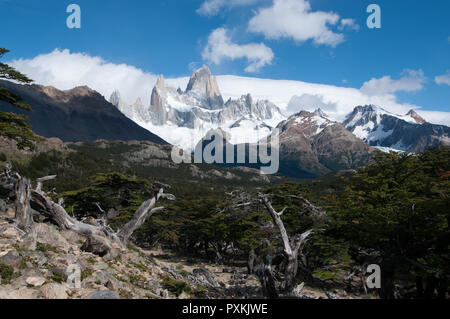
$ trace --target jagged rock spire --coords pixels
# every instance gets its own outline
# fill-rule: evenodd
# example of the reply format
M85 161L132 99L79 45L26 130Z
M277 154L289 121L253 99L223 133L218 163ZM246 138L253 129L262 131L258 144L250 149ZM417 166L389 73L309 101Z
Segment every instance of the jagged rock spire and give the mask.
M159 89L164 89L165 87L164 75L159 75L159 76L156 83L156 87Z
M212 75L210 69L204 64L203 67L196 71L191 77L186 90L187 93L191 92L198 96L202 97L211 109L219 109L223 107L224 103L220 90L218 86L216 78Z

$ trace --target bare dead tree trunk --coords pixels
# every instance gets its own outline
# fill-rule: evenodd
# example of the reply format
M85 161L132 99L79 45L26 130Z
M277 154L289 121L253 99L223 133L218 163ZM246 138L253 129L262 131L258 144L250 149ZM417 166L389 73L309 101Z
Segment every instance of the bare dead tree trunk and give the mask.
M32 211L30 204L31 196L31 185L29 180L25 178L20 177L18 181L15 186L16 199L15 202L15 217L16 227L23 232L21 238L22 236L22 245L30 249L35 247L36 243L36 234L34 226L33 216Z
M124 226L120 229L117 235L124 244L128 244L129 239L135 230L139 229L146 221L149 218L155 213L164 210L164 207L155 207L158 201L161 199L175 200L174 196L170 194L165 194L164 191L166 189L170 189L169 185L158 183L154 183L152 187L155 191L156 195L150 199L144 202L141 206L135 213L132 219Z
M291 242L289 236L286 230L283 222L281 218L286 209L284 209L279 213L275 211L270 200L268 195L259 194L259 198L266 208L270 214L274 222L277 226L279 230L283 244L286 261L285 273L283 287L282 285L282 290L287 293L291 293L294 288L298 267L298 261L299 253L305 244L308 238L311 234L312 230L307 231L299 236L295 236Z
M30 181L25 178L20 178L15 186L16 197L15 204L15 220L18 228L27 233L31 231L34 226L32 213L30 205L31 195L31 188Z
M286 230L281 217L287 208L279 212L275 211L270 200L269 195L259 193L258 199L255 200L250 194L238 190L227 194L235 204L232 206L224 209L219 213L232 209L245 209L252 206L263 204L271 216L273 221L276 225L280 233L283 244L285 264L284 271L284 281L282 287L282 291L288 294L292 294L299 266L299 257L304 257L302 251L309 237L312 233L312 230L309 230L300 235L296 235L291 240ZM278 293L275 284L274 276L272 270L272 264L270 260L268 264L261 263L256 273L261 283L264 295L269 298L278 298ZM286 197L297 198L303 202L303 207L309 210L316 217L326 216L326 212L315 206L306 199L302 197L294 195L290 195ZM253 267L254 260L256 259L254 255L255 251L253 250L249 252L248 264L249 274Z
M153 197L143 203L140 208L136 211L132 219L121 229L117 233L104 223L90 224L84 223L70 216L62 206L54 202L46 193L42 191L42 183L56 178L56 176L49 176L38 179L36 189L32 190L30 181L10 172L9 167L0 175L0 189L7 191L14 191L16 199L15 203L16 213L15 218L18 228L23 231L25 235L34 235L34 225L31 206L40 213L50 218L61 228L65 230L71 230L88 238L95 237L102 238L118 244L122 248L126 247L133 232L140 228L153 214L164 209L163 207L156 207L157 202L161 199L175 200L175 196L169 194L165 194L163 190L170 189L169 185L162 184L157 182L152 185Z

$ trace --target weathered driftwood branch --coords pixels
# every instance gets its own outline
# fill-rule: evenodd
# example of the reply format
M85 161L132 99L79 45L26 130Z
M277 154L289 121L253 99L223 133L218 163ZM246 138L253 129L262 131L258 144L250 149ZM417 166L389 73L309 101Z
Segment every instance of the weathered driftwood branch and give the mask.
M16 200L15 202L16 214L15 218L18 228L26 234L30 234L34 233L34 225L32 212L32 208L44 215L50 218L61 228L65 230L72 230L79 234L86 236L90 239L95 238L95 240L104 242L106 246L110 246L108 242L114 242L125 248L133 232L141 227L149 217L165 208L161 207L156 207L157 202L162 199L175 200L175 196L169 194L165 194L163 190L170 189L170 186L157 182L152 185L153 195L149 200L145 201L126 225L116 233L108 226L104 222L92 223L87 223L79 221L75 218L70 216L62 206L62 200L57 205L42 189L42 183L46 181L53 180L57 176L49 176L38 179L36 189L32 190L30 181L21 177L18 173L13 174L8 165L2 174L0 174L0 189L4 191L10 191L14 193Z
M158 201L161 199L175 200L175 196L168 194L163 193L166 189L170 189L170 186L158 182L154 183L152 187L155 194L152 198L144 202L141 206L135 213L132 219L124 226L120 229L117 235L121 239L124 244L127 244L129 239L135 230L136 230L142 226L148 218L150 218L153 214L158 212L164 209L164 207L155 207Z
M35 189L36 191L40 192L42 191L42 187L44 182L52 180L56 178L58 176L56 175L51 175L53 176L48 176L36 179L37 185Z

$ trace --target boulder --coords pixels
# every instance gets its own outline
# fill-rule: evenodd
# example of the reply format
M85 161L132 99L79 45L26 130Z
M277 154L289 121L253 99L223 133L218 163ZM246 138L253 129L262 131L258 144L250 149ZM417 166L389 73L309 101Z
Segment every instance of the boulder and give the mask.
M26 287L19 287L11 285L2 285L0 291L0 300L2 299L21 300L38 299L39 297L39 291L35 289L30 289Z
M15 251L9 251L8 253L1 257L0 258L0 264L3 264L15 267L18 267L20 264L22 260L22 257Z
M44 299L67 299L68 297L66 290L66 285L54 283L50 283L43 286L42 286L40 290L42 295Z
M188 294L183 291L178 297L178 299L184 299L182 300L191 299L191 298Z
M120 288L124 287L123 286L123 284L116 279L115 278L111 278L106 284L105 287L112 291L118 292Z
M12 226L3 227L0 230L0 238L11 239L17 240L19 239L19 235L16 229L11 225Z
M26 284L35 287L39 287L43 285L46 281L46 279L42 277L28 277L26 280Z
M109 281L116 281L116 280L112 275L107 272L103 271L97 271L83 281L83 284L96 283L98 283L102 285L106 285Z
M108 290L104 290L106 291L97 291L90 294L83 299L98 299L96 300L103 299L120 299L119 295L115 292Z
M105 256L106 255L110 252L111 248L110 244L108 242L105 238L99 236L93 235L92 235L88 237L88 238L85 242L81 248L83 251L92 253L101 257Z
M39 243L47 244L65 251L69 251L70 245L64 237L53 227L46 224L36 224L36 238Z
M83 240L83 242L86 238L85 237L80 235L74 231L72 230L65 230L60 232L60 234L70 243L76 243L81 240Z

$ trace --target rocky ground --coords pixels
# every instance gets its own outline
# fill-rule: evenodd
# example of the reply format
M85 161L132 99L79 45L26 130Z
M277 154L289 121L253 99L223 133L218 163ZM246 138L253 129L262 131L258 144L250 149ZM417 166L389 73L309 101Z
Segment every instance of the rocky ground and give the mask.
M133 246L102 257L86 252L85 238L69 230L60 230L56 226L43 222L35 224L36 236L36 246L20 240L21 233L14 223L14 205L0 200L0 299L138 299L237 298L262 298L260 286L256 277L247 275L245 268L217 266L179 257L162 250L144 250ZM325 292L320 289L305 287L301 292L301 298L355 298L342 291ZM70 284L69 273L75 269L73 265L78 268L81 287L77 288Z
M20 240L20 231L15 227L13 219L15 213L13 207L0 200L0 299L108 299L115 298L138 299L195 298L223 298L256 297L259 293L259 287L256 278L248 278L244 275L220 273L221 269L198 264L177 262L170 256L155 259L154 255L162 255L157 251L147 251L131 246L117 254L102 257L83 251L86 239L71 231L63 231L52 225L44 223L36 223L36 247L30 247ZM77 289L68 283L70 265L78 265L80 270L81 287Z

